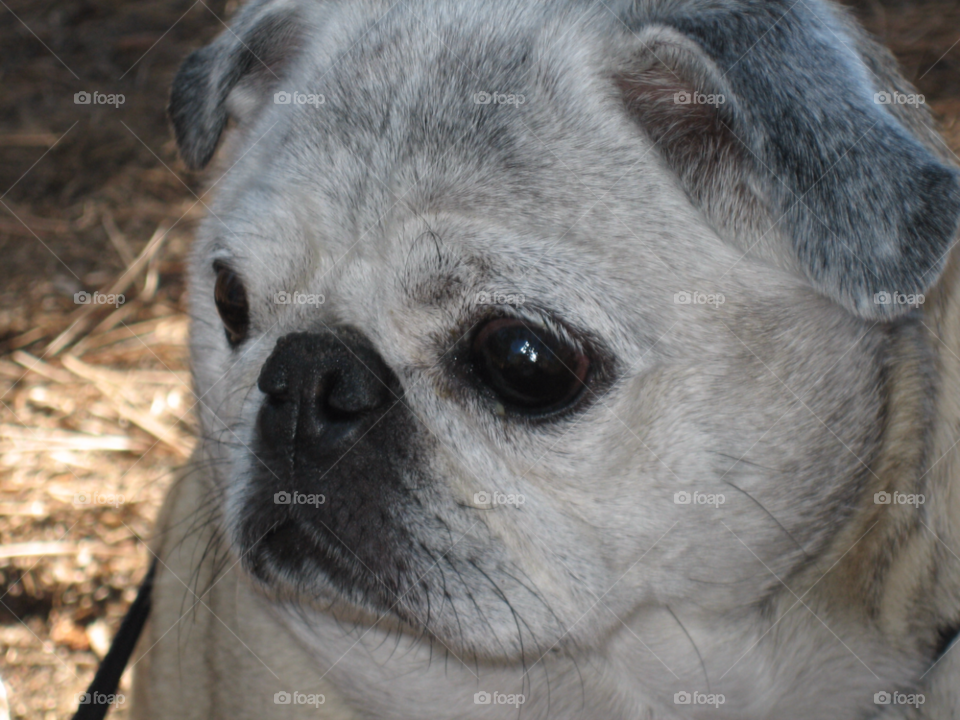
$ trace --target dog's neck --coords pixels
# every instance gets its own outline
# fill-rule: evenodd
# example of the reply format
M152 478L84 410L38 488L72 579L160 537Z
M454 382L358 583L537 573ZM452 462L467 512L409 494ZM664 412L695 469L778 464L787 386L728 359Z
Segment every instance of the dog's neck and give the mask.
M930 553L936 552L936 571L929 565L924 569L931 576L927 585L932 593L927 602L942 632L960 627L960 444L960 330L960 254L954 248L940 283L931 293L924 310L923 327L934 361L935 392L931 409L933 420L927 431L926 443L927 455L923 464L923 473L918 480L918 486L929 498L916 521L924 533L934 537L935 543L926 543ZM943 643L943 636L937 641Z
M782 593L776 615L801 601L833 635L832 621L815 609L828 607L833 621L869 648L871 635L892 652L891 657L857 657L855 661L890 682L889 691L898 687L924 689L931 678L920 679L937 663L960 628L960 440L960 313L960 254L953 252L941 279L915 316L889 328L885 419L879 453L868 464L864 497L852 519L837 536L830 550L799 575L793 592ZM916 497L918 502L877 502L875 493ZM843 619L844 610L863 627L858 631ZM845 646L854 643L837 629L837 640Z
M930 292L916 319L896 328L891 334L888 360L887 407L880 451L868 474L868 499L860 505L860 513L824 560L837 568L824 579L825 592L841 595L842 605L854 603L892 633L910 626L916 631L918 621L930 627L956 623L960 617L960 560L948 561L945 557L960 552L960 472L957 431L960 421L960 325L960 255L954 251L939 285ZM876 491L920 497L919 504L870 502Z

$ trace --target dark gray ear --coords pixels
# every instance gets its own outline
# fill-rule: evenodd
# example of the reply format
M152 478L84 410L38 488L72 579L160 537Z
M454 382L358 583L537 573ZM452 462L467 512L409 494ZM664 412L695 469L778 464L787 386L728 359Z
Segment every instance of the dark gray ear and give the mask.
M676 171L686 191L722 232L737 235L752 227L759 233L774 226L789 239L789 252L817 290L864 317L882 319L910 309L903 297L925 293L939 277L960 222L960 182L957 171L941 162L896 117L885 100L919 101L889 94L855 51L856 40L819 0L804 2L727 0L720 3L669 4L674 14L625 18L638 34L635 55L617 80L630 109ZM702 100L723 96L723 102L676 102L677 93L699 93ZM678 5L693 8L687 15L676 9Z
M228 120L227 97L240 83L259 95L266 95L278 82L284 66L298 49L305 30L293 3L280 0L260 0L245 5L227 30L209 45L190 54L179 68L173 82L168 110L181 154L188 166L195 169L204 167L212 157Z

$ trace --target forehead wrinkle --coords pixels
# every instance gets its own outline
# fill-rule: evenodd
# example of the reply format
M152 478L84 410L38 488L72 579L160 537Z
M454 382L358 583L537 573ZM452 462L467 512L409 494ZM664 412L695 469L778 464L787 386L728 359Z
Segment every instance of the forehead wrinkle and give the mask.
M463 292L456 289L467 286L462 273L467 264L462 253L454 252L439 233L431 227L429 222L421 213L416 213L418 218L427 228L413 238L405 254L402 269L399 274L400 286L411 301L417 304L439 307L444 305Z

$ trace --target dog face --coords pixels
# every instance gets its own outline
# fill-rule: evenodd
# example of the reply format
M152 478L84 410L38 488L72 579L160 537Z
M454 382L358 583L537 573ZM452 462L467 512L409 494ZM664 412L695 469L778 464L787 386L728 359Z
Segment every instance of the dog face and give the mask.
M415 633L426 632L456 651L510 662L612 643L628 617L644 608L687 604L722 613L757 603L827 545L858 500L883 427L884 336L891 324L909 322L909 303L884 299L920 295L936 280L960 213L957 177L928 153L888 107L873 103L873 77L840 39L846 31L829 8L814 4L765 33L778 17L724 9L589 8L578 3L417 3L407 11L372 2L346 5L266 2L247 6L227 35L189 58L175 84L170 110L185 158L199 166L209 161L229 115L238 127L191 263L192 349L205 443L227 533L250 575L279 597L395 617Z

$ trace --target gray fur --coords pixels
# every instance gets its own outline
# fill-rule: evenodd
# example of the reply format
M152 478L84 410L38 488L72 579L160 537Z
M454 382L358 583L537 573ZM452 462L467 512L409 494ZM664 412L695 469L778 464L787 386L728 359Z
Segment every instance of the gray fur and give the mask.
M783 222L801 266L816 288L867 317L883 317L892 306L876 305L873 294L890 288L905 293L922 293L934 283L946 261L946 252L955 235L960 207L960 187L955 169L945 166L887 110L887 106L874 102L874 94L889 88L879 86L855 50L855 42L835 16L837 11L822 4L781 1L657 3L638 12L634 6L622 13L623 22L636 32L656 23L672 27L694 41L720 72L742 112L728 115L736 142L744 144L747 151L740 160L767 202L762 203L774 222Z
M583 2L365 2L255 2L242 10L229 33L189 58L175 83L170 110L185 159L200 167L212 157L229 112L237 123L215 201L191 261L192 349L204 441L195 472L170 504L175 520L209 493L229 563L243 563L256 543L240 529L256 517L263 478L257 455L258 374L282 336L349 326L367 338L402 385L402 410L384 422L404 443L358 441L356 454L389 464L390 504L376 508L413 540L382 556L384 591L344 587L318 572L291 573L264 587L235 572L228 584L237 599L235 635L266 632L262 664L298 668L332 696L325 717L470 718L505 710L472 703L476 691L524 692L523 718L864 718L879 712L874 692L928 688L931 698L950 697L925 671L937 660L939 633L956 621L957 586L919 520L925 518L949 539L952 525L920 510L873 505L874 492L890 490L950 497L937 460L942 365L922 310L875 304L876 292L924 293L939 280L960 214L957 174L929 150L928 120L872 104L883 59L833 7L820 2L655 2L596 5ZM492 310L473 301L479 292L522 293L524 304L498 309L589 343L605 373L575 412L537 423L516 421L457 377L458 342ZM214 676L181 674L187 695L226 692L224 716L268 716L267 694L283 687L282 673L265 673L210 619L211 643L235 659L212 661ZM237 349L229 347L213 303L214 261L229 264L243 279L251 306L250 335ZM143 673L145 714L165 715L163 669ZM668 103L672 89L730 94L718 110ZM525 504L480 511L471 501L481 489L523 494ZM675 705L674 693L693 690L726 696L719 708ZM726 495L717 509L675 504L674 494L683 490ZM276 304L277 292L323 294L323 305ZM677 293L723 294L722 305L676 304ZM276 91L324 97L318 105L275 104ZM477 104L478 91L523 97L523 104ZM360 483L349 457L328 482ZM155 617L177 620L172 600ZM925 537L908 563L902 548ZM953 713L944 700L928 717ZM348 540L368 529L344 526Z

